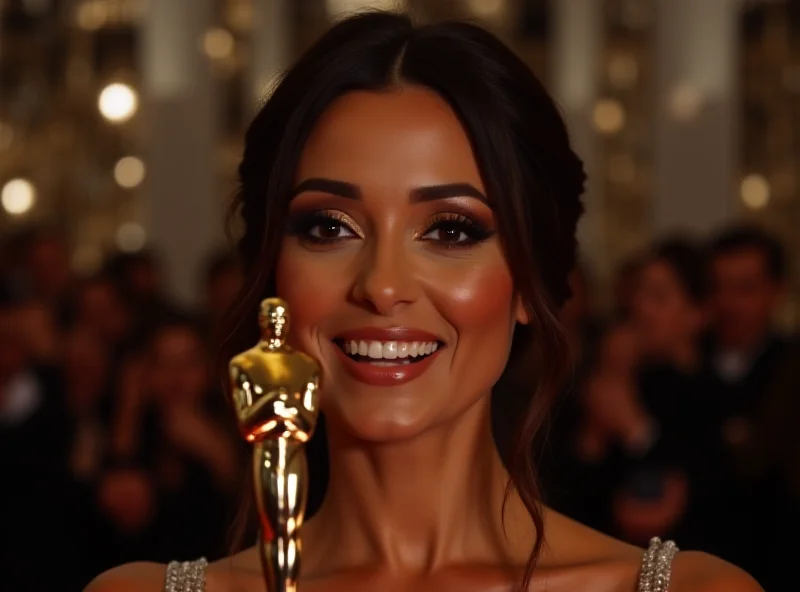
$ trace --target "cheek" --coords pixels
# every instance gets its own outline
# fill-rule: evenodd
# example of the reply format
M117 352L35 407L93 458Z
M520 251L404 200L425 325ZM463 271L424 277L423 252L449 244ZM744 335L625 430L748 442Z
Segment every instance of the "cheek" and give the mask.
M346 298L349 285L345 267L339 257L308 252L295 245L285 243L278 260L275 278L277 295L288 303L290 316L290 341L293 345L315 357L319 357L318 344L313 331L335 316L335 311Z
M493 359L504 367L508 356L514 320L514 292L512 278L504 261L498 257L498 262L487 265L477 265L467 270L461 269L449 274L438 273L436 283L430 283L428 292L438 311L457 333L457 351L470 351L473 363L475 350L480 350L484 364Z

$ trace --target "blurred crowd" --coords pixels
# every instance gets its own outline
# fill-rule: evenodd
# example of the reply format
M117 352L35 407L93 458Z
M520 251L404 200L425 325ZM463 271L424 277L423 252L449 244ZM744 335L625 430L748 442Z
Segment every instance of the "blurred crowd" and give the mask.
M37 228L7 240L0 251L0 566L8 590L79 590L103 569L127 561L216 558L229 552L231 526L247 488L244 483L247 452L238 434L216 370L213 346L225 309L235 300L242 278L236 259L226 252L210 258L202 282L201 312L189 315L164 297L158 261L152 253L116 254L98 274L80 278L71 272L66 242L57 234ZM560 511L604 532L643 545L654 535L676 539L682 547L714 552L752 572L768 590L782 590L792 564L790 538L800 527L800 353L791 336L776 332L773 322L787 295L787 261L780 243L756 227L729 228L705 245L682 237L663 241L622 267L616 277L615 310L609 319L596 317L590 274L577 269L572 278L574 296L560 313L573 354L574 372L555 408L540 466L546 501Z
M748 570L769 591L793 589L793 534L800 530L800 351L792 336L776 330L775 320L787 297L787 259L781 244L766 232L751 226L727 229L704 244L680 237L662 241L618 270L613 318L599 322L590 313L591 282L578 270L573 276L574 298L561 313L575 354L575 373L557 409L542 460L544 488L551 506L593 527L642 546L653 536L674 538L682 548L708 551Z
M242 492L243 446L224 398L210 347L220 319L240 288L241 274L235 258L225 252L210 258L204 279L202 313L189 315L163 297L158 260L148 253L114 255L102 271L86 279L71 274L67 246L59 235L40 230L26 232L3 244L0 287L0 571L4 589L13 591L80 590L99 572L119 563L140 560L164 561L227 554L228 535Z

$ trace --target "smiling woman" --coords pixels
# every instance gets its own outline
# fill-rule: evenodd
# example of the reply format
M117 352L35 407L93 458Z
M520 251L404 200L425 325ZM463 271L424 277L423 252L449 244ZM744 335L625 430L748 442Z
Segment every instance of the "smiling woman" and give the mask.
M290 344L315 358L322 368L321 407L326 417L330 478L324 503L304 529L302 590L499 590L664 591L669 583L674 545L655 541L647 553L601 536L546 509L539 500L532 443L570 361L556 313L569 294L568 278L576 259L575 232L585 177L557 109L535 76L496 38L472 24L448 23L416 27L404 14L372 13L346 19L334 27L286 75L247 131L238 203L246 229L239 246L249 276L233 315L223 360L255 343L259 300L275 294L289 302L293 317ZM263 589L256 552L247 551L206 569L203 562L169 568L172 589L217 591ZM504 466L491 438L490 407L493 386L509 371L525 378L531 405L518 423L516 453ZM736 570L718 561L688 553L676 560L673 591L747 591L759 589ZM103 576L92 590L158 590L164 568L135 565Z

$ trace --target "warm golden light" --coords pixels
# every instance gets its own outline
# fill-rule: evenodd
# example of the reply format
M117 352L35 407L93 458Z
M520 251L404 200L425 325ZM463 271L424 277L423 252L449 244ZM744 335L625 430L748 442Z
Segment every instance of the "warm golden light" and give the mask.
M103 117L112 122L119 123L129 120L135 113L138 107L138 97L136 91L128 85L121 83L112 83L107 86L101 91L98 101L98 107Z
M254 18L254 13L251 0L236 0L226 4L226 20L229 26L238 31L248 31L252 29Z
M404 4L403 0L326 0L326 6L328 14L332 17L338 17L350 13L362 10L371 9L391 10L396 9L402 9Z
M9 147L12 143L14 134L13 129L11 125L0 121L0 149L5 149Z
M638 63L633 55L627 54L619 54L611 57L608 63L607 70L607 75L611 84L617 88L626 90L634 87L638 81L639 71Z
M684 85L675 89L670 98L670 102L669 107L673 117L679 121L687 121L692 119L697 116L702 106L702 97L699 90L696 87L688 85Z
M78 26L82 29L91 31L101 29L107 22L109 14L106 2L94 0L86 0L78 5L75 16Z
M207 31L203 38L203 50L209 58L220 60L231 56L233 52L235 44L234 36L227 30L222 28L214 28Z
M34 185L26 179L21 178L17 178L9 181L4 185L0 194L0 202L3 208L8 214L15 215L22 215L28 212L34 205L36 198L36 191Z
M748 207L752 209L762 209L768 204L771 196L771 191L770 184L764 176L757 174L751 174L744 178L741 183L740 192L743 203Z
M128 156L120 159L116 164L114 170L114 176L115 180L119 186L130 189L139 186L144 179L146 170L143 161L137 157L132 156Z
M593 113L593 118L594 124L598 131L605 134L614 134L621 130L625 124L625 112L621 103L614 99L601 99L595 106Z
M468 5L471 12L476 16L480 18L490 18L495 17L502 12L505 7L504 4L504 0L468 0Z
M621 153L610 155L608 159L608 172L609 180L613 183L621 185L628 185L632 183L636 180L636 165L633 158L630 154Z
M134 223L125 223L120 226L116 233L115 241L119 249L124 252L131 253L139 251L144 247L146 240L146 233L144 229L141 225Z
M103 260L103 255L101 250L94 246L88 245L84 245L76 248L71 257L71 265L74 271L84 274L91 274L97 271L101 268Z

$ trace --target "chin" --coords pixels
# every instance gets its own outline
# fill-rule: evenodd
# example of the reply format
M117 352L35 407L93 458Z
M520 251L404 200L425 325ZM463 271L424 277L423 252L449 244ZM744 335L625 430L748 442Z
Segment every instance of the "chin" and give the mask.
M437 424L436 418L438 414L424 401L420 401L418 397L410 396L405 397L389 393L380 393L373 389L367 393L357 393L351 390L347 393L331 392L322 403L322 409L325 413L329 432L333 430L340 431L355 439L378 444L404 441L415 438Z

